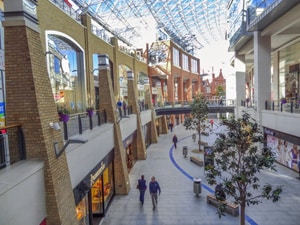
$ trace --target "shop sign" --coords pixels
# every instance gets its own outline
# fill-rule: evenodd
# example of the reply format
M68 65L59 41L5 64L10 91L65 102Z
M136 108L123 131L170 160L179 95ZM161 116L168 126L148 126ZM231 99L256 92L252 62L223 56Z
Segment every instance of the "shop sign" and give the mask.
M100 168L93 174L90 174L90 186L92 187L95 182L98 178L103 172L106 167L105 163L102 161L101 164Z
M156 96L158 92L156 87L153 87L152 90L152 94L156 94Z
M112 151L104 158L98 163L90 173L86 175L84 179L73 189L73 192L75 200L76 205L82 200L87 193L88 193L95 182L102 174L109 164L112 162L113 158L113 151Z

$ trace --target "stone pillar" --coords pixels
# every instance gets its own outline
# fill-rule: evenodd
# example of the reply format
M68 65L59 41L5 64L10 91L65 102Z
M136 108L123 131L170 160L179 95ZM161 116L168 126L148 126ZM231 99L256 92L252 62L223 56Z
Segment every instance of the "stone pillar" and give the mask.
M170 74L168 79L167 80L167 87L168 97L167 101L170 102L174 103L175 98L175 94L174 93L175 89L174 76L171 74Z
M185 87L183 82L183 78L181 77L180 77L177 79L178 83L177 89L178 95L178 101L182 104L184 101L184 89Z
M149 85L145 85L145 105L146 103L151 111L151 143L157 143L158 141L158 136L156 128L156 121L155 123L156 118L155 111L152 104L151 96L150 87Z
M66 157L64 151L59 157L55 155L54 142L58 142L61 149L64 141L60 131L55 130L49 126L49 122L58 122L58 116L56 107L47 70L45 54L43 50L37 16L37 0L32 0L31 8L25 8L23 0L4 0L5 16L5 20L3 23L5 30L5 48L6 80L6 119L7 125L21 124L24 135L26 147L26 155L27 159L36 159L44 161L44 166L46 195L47 225L60 225L78 224L76 216L75 203Z
M126 160L125 150L123 145L121 133L120 128L119 121L117 121L116 110L116 101L114 97L114 94L112 86L112 81L110 75L109 59L107 55L98 55L99 65L99 106L100 110L105 110L108 122L113 123L114 125L114 141L115 145L114 150L114 176L115 188L116 194L128 194L130 190L130 185L127 167Z
M245 101L246 92L245 85L245 72L242 72L238 71L235 73L236 79L236 109L237 109L241 106L241 102L244 101ZM235 113L237 116L238 117L239 117L238 112L239 111L238 109Z
M184 100L190 101L192 98L192 84L191 79L188 79L186 82L186 90L187 88L186 97L187 99Z
M276 52L273 52L273 75L272 82L273 80L272 86L273 84L271 98L270 100L279 100L281 96L279 96L279 63L279 51L274 51Z
M265 109L265 101L271 98L271 40L270 36L261 36L261 32L255 31L254 34L254 93L254 102L257 108L257 115L256 117L260 123L261 121L261 111Z
M162 133L163 134L167 134L168 132L168 125L169 121L167 121L167 117L166 116L162 116L161 119Z
M142 128L142 124L140 115L140 111L138 103L137 86L135 83L134 79L134 75L132 71L128 71L127 73L128 87L128 105L132 107L133 111L137 116L136 115L137 121L137 141L136 139L137 147L137 159L142 160L142 159L146 159L146 152L145 139L144 134Z

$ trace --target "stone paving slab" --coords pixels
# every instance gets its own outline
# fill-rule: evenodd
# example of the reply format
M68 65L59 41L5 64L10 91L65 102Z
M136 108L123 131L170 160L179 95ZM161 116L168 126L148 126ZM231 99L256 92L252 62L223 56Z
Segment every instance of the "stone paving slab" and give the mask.
M101 222L102 225L196 225L239 225L239 217L234 217L228 214L220 219L216 213L216 207L207 204L206 196L214 189L207 184L204 174L204 167L200 167L189 160L189 156L194 155L201 158L203 154L195 153L191 150L199 148L197 144L193 142L191 136L193 131L185 130L183 126L179 125L174 128L172 133L161 135L157 144L152 144L147 150L147 159L136 162L129 175L131 186L130 194L124 196L116 195L105 217ZM269 201L265 201L259 205L247 207L246 212L248 219L246 224L257 225L274 225L299 224L300 218L300 193L299 189L300 181L297 173L277 164L277 172L267 170L262 171L261 178L265 183L269 182L273 184L283 185L283 192L280 201L276 203ZM161 187L162 192L158 199L158 208L153 212L151 200L148 190L145 195L145 202L142 208L139 203L139 191L135 188L138 178L144 173L148 185L151 176L155 176ZM193 177L202 179L202 192L198 198L193 192ZM173 149L172 141L172 137L175 132L179 140L177 149ZM212 145L216 134L212 134L208 137L202 136L202 139ZM188 146L188 156L186 159L182 153L183 146ZM215 125L213 131L217 132L223 128Z

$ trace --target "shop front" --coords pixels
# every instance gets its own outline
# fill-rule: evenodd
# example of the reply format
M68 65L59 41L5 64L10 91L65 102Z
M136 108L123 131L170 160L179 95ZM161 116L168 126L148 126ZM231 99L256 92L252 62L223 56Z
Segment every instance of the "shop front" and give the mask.
M145 141L145 145L147 149L151 144L151 123L148 123L146 124L142 127L144 135Z
M137 143L136 142L137 134L135 131L134 133L127 137L123 142L124 147L126 152L126 157L127 167L128 171L130 171L136 161L137 155L137 146L136 148Z
M101 160L97 166L76 186L73 191L76 205L77 218L81 225L98 225L102 218L104 217L109 205L111 202L114 195L114 189L113 158L113 151L112 151L102 160Z
M299 155L299 151L300 141L299 137L294 136L283 133L279 131L271 130L273 129L264 128L264 134L266 138L267 142L267 146L271 148L276 158L276 161L281 164L293 170L298 171L298 167L297 164L300 159Z

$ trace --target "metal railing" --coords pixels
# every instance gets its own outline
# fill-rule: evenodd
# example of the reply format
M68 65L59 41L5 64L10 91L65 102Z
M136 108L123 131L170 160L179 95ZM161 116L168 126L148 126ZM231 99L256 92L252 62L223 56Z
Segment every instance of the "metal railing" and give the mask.
M80 13L76 10L75 10L70 6L63 0L49 0L53 3L59 8L62 10L68 15L78 22L80 22Z
M268 110L281 112L296 113L300 113L300 101L291 99L292 100L266 100L265 103L265 110Z
M0 128L1 129L0 140L0 168L3 168L18 161L26 159L26 154L24 137L21 125L14 125L10 126L5 126Z
M210 107L228 106L235 106L236 103L235 99L227 99L221 98L223 99L215 98L208 98L205 100L209 108ZM190 106L190 103L191 105L193 101L180 101L170 102L164 101L166 102L160 103L160 102L156 104L155 105L156 108L166 108L177 107L181 107Z
M91 113L87 112L75 114L71 114L68 121L64 122L60 122L63 128L63 132L64 140L68 140L70 136L72 136L83 133L83 131L90 130L91 130L95 127L105 123L107 122L106 112L104 111L92 111Z

